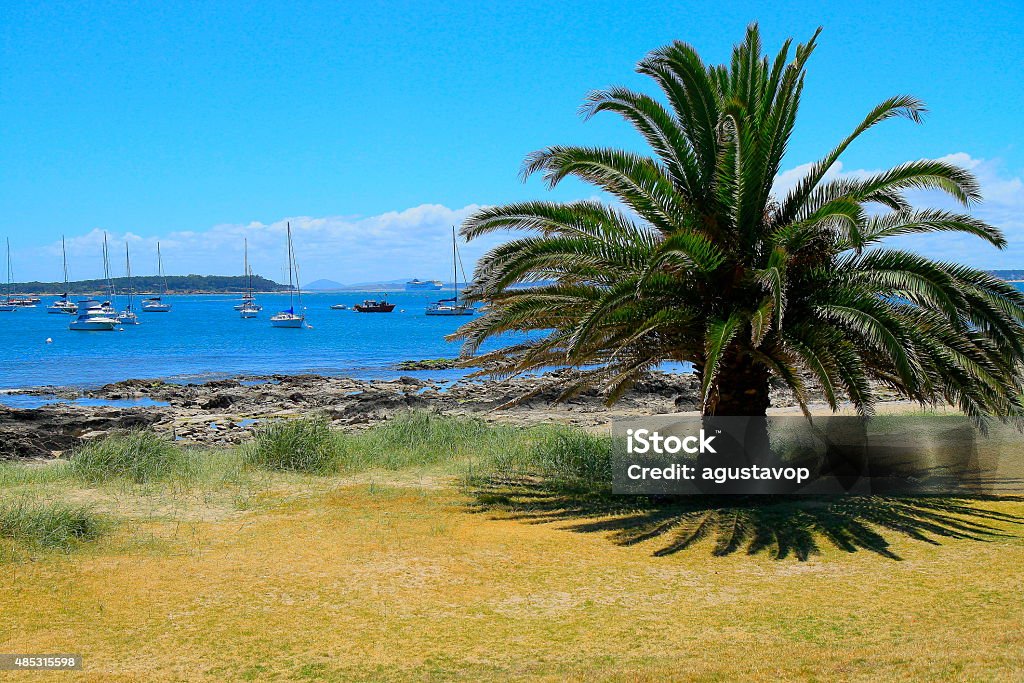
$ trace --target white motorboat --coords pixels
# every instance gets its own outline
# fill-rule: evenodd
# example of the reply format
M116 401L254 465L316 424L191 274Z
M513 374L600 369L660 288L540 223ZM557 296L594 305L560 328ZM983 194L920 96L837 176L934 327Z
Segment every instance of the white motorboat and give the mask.
M90 299L77 302L78 316L69 323L69 330L76 331L113 331L118 323L117 318L105 313L100 302Z
M119 322L115 319L99 315L92 315L88 313L82 313L69 323L69 330L76 331L113 331Z
M295 284L296 278L295 273L296 269L293 245L289 221L286 225L287 235L287 246L289 266L289 287L290 307L286 310L282 311L271 317L271 323L273 327L284 328L296 328L300 329L306 327L305 316L295 312L296 304L301 308L301 291Z
M453 297L442 299L428 305L425 310L425 314L431 316L469 316L474 315L475 311L472 305L459 301L458 280L460 259L458 253L455 229L453 225L452 229L453 257L453 270L455 293ZM463 268L463 275L466 275Z

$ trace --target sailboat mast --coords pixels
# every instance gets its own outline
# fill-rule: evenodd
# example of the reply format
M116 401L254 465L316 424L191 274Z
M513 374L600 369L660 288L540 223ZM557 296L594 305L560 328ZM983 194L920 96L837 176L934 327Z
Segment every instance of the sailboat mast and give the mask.
M12 295L12 272L9 237L6 239L7 265L7 299L10 300Z
M62 234L62 246L63 268L65 288L64 297L66 299L68 295L69 283L66 254L65 238Z
M290 301L290 305L293 309L294 313L294 295L293 272L293 268L294 264L292 248L292 239L290 229L290 221L287 224L287 244L288 266Z
M108 295L111 300L111 304L113 304L114 292L112 279L110 273L109 252L107 236L107 232L104 232L103 252L104 272L105 279L107 280Z
M244 238L244 274L247 278L247 298L252 298L252 284L251 273L249 269L247 253L247 238Z
M452 226L453 250L453 275L455 294L453 303L458 304L458 278L457 261L456 240L455 225Z
M126 275L128 282L128 299L127 310L131 311L132 307L133 297L134 291L130 263L129 245L127 241L125 245L126 265Z
M162 257L160 243L158 240L157 244L158 260L158 275L161 281L161 295L166 295L167 288L167 284L162 265Z

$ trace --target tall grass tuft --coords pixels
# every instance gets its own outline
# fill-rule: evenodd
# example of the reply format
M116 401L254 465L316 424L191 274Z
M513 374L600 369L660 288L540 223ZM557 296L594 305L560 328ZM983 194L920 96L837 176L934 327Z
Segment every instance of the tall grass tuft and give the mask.
M0 504L0 538L5 538L41 548L68 550L80 542L95 540L102 534L107 524L87 507L57 502L44 502L26 499Z
M519 452L511 450L501 454L494 460L492 470L480 472L484 480L496 478L508 480L526 477L543 479L548 486L597 494L607 494L611 492L612 474L612 441L610 437L592 434L579 429L566 427L553 427L537 431L534 438Z
M173 478L182 478L188 473L189 465L187 455L172 442L149 431L139 430L115 433L100 441L87 444L72 455L69 466L73 474L87 481L97 483L121 478L141 484Z
M258 430L252 440L243 447L243 460L248 465L268 470L326 474L336 471L339 451L338 444L338 435L332 432L326 420L320 417L271 422Z
M407 467L490 462L500 450L517 447L517 430L507 426L492 425L478 419L458 416L447 416L427 411L411 411L396 414L386 421L362 433L341 435L341 467L348 471L379 469L397 470Z

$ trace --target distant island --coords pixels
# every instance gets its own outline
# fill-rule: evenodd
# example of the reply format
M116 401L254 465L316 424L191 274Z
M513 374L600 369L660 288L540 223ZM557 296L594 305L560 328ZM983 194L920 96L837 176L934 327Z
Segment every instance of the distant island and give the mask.
M190 274L182 276L166 276L167 294L201 294L234 293L245 291L248 286L248 279L244 276L227 276ZM34 282L12 283L11 287L13 291L21 294L56 295L65 293L65 283L61 282ZM91 279L69 282L66 287L67 293L71 295L94 295L106 292L107 282L103 279ZM151 276L133 276L131 285L135 292L140 294L159 293L162 289L162 280L157 275ZM252 279L252 287L256 292L288 292L288 286L254 275ZM113 285L118 292L125 292L129 287L129 280L123 277L113 278Z
M991 270L987 272L1001 279L1009 281L1024 281L1024 269L1006 269L1004 270Z
M406 284L413 278L404 278L395 280L352 283L346 284L326 279L320 279L303 285L303 291L337 292L348 291L371 292L386 292L401 291L406 289ZM455 283L449 282L444 282L441 287L442 290L452 290L456 288ZM470 283L458 282L458 289L464 289Z

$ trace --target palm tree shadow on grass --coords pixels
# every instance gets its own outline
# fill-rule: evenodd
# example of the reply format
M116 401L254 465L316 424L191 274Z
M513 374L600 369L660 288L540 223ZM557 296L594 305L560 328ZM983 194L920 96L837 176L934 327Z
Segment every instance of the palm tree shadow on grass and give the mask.
M531 523L570 523L563 528L580 533L606 533L615 544L629 546L656 539L663 541L655 556L666 556L692 547L702 541L713 541L712 555L721 556L743 551L750 555L766 553L777 559L793 556L803 561L820 552L825 542L850 553L864 549L894 560L902 559L892 550L886 532L937 545L941 538L983 541L1018 536L1004 527L1024 525L1024 516L984 509L975 504L983 500L1024 501L1024 497L973 496L968 498L849 496L614 496L530 477L494 478L471 485L473 511L500 515Z

